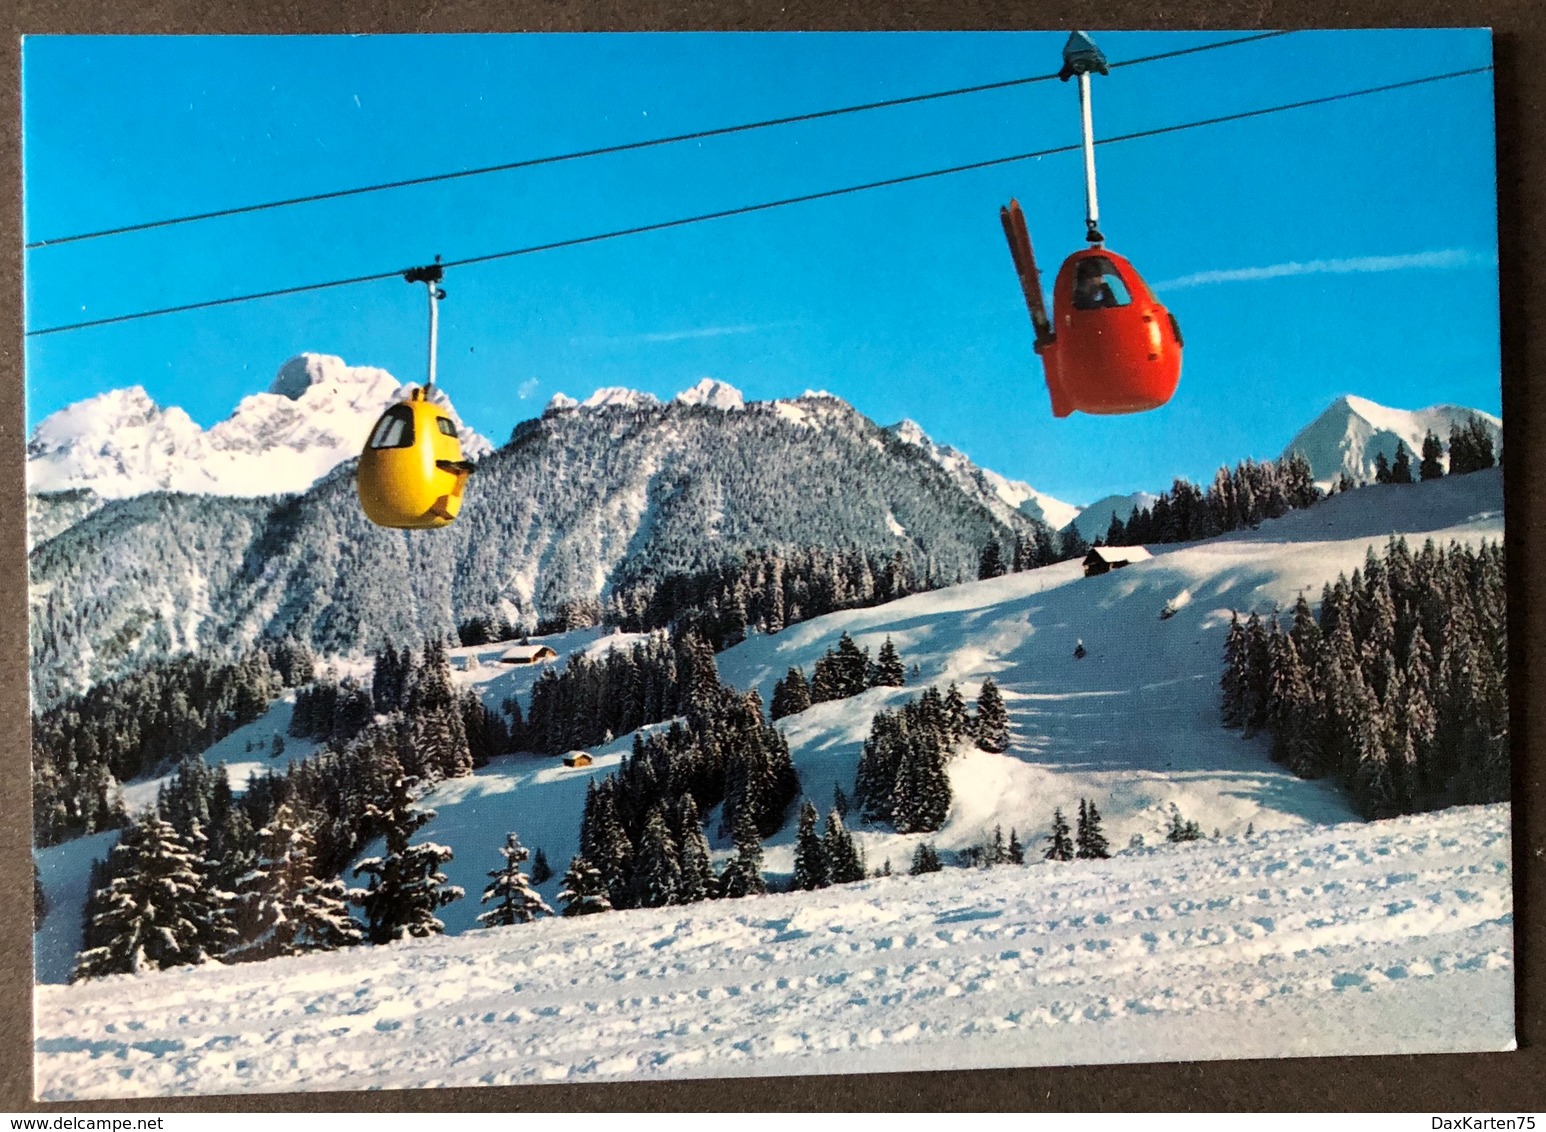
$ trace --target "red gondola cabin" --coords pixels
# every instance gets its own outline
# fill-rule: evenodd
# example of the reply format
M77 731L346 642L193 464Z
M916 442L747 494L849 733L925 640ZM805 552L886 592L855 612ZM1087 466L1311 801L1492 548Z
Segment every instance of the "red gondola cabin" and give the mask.
M1053 339L1037 347L1043 361L1054 415L1062 418L1076 410L1091 414L1124 414L1156 409L1168 402L1175 393L1180 377L1182 340L1177 320L1156 299L1134 267L1123 257L1100 246L1075 252L1064 262L1053 287Z

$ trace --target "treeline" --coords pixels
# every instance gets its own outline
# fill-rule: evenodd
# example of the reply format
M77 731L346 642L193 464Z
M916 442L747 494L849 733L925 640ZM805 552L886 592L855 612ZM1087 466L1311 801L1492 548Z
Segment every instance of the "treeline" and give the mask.
M321 842L326 819L298 790L250 791L233 800L223 766L212 770L190 755L150 809L129 824L106 862L94 865L83 938L72 980L215 961L233 963L438 933L445 927L434 912L463 894L439 870L451 851L431 843L411 844L411 835L435 815L414 805L412 780L391 762L373 764L373 800L364 807L368 834L385 838L384 854L361 861L354 872L369 879L364 888L349 888L336 873ZM266 809L268 815L259 826L252 818Z
M288 731L293 736L321 740L341 750L384 715L384 726L404 731L404 773L427 782L464 775L499 755L518 749L519 709L511 720L485 707L476 691L456 689L445 644L433 638L425 643L421 659L416 660L411 651L388 644L374 658L372 678L369 688L352 677L337 678L330 672L298 691Z
M868 607L964 580L952 574L940 575L930 560L920 567L902 550L889 555L813 547L802 550L756 550L701 571L661 574L649 572L616 581L604 613L606 623L633 632L693 625L719 652L743 640L750 628L769 635L808 619L839 610Z
M690 629L674 637L658 632L628 648L614 648L595 654L582 652L571 655L561 672L547 667L533 684L529 709L522 724L518 704L508 704L519 749L554 754L608 742L614 737L680 714L692 696L693 680L718 682L711 647L699 633Z
M1448 473L1459 475L1495 467L1496 457L1491 434L1481 419L1473 415L1451 429L1448 447ZM1393 461L1387 461L1382 451L1376 455L1375 482L1381 484L1413 484L1412 455L1403 442L1399 441ZM1439 478L1446 474L1445 461L1446 448L1440 438L1430 430L1423 440L1417 478L1423 481ZM1349 490L1353 485L1345 473L1338 483L1338 490Z
M1008 746L1008 715L997 687L990 678L982 683L976 718L970 715L958 687L952 682L943 696L934 685L896 710L876 713L856 769L852 802L863 820L886 822L902 833L933 831L942 827L953 795L945 767L959 742L973 737L980 748L1000 753Z
M770 714L774 720L803 711L814 704L847 698L873 687L901 687L906 683L906 668L891 639L887 636L873 661L867 648L860 648L844 631L835 647L831 647L816 661L809 682L800 666L790 668L785 677L775 682L770 703Z
M989 539L979 559L978 580L984 580L1001 576L1013 572L1022 572L1074 558L1081 558L1089 551L1089 544L1084 540L1077 527L1071 524L1057 535L1044 525L1040 525L1032 538L1019 537L1009 553L997 539Z
M1222 466L1207 489L1180 478L1148 508L1135 508L1126 521L1114 514L1103 540L1106 546L1122 546L1193 541L1212 537L1232 530L1255 527L1264 520L1278 518L1292 510L1310 507L1322 497L1306 458L1297 452L1278 462L1243 461L1232 470Z
M719 897L737 897L763 891L761 839L779 829L799 787L786 740L763 716L761 700L754 691L743 694L719 684L710 645L695 634L689 680L684 696L684 720L659 733L635 736L633 749L613 774L589 783L581 821L579 870L594 866L612 908L653 907ZM717 876L712 867L700 816L721 802L721 831L732 835L737 851Z
M284 642L249 652L234 663L217 663L196 655L158 663L134 674L111 679L32 718L34 843L41 847L102 830L122 827L126 819L118 793L119 783L154 770L189 753L201 751L260 716L284 687L302 684L312 679L312 659L303 647Z
M233 794L224 766L210 767L195 753L186 754L152 809L129 824L108 862L93 875L80 977L221 958L236 961L438 930L431 893L438 890L436 847L410 846L409 835L427 820L412 805L413 794L444 778L468 774L479 763L510 748L510 732L502 718L453 684L445 646L431 639L418 657L389 645L376 656L371 688L326 674L298 692L290 733L327 741L327 749L283 769L254 775L239 796ZM368 888L347 890L340 874L367 844L384 837L386 854L360 863L356 871L371 878ZM344 905L352 900L365 914L357 923ZM154 930L159 941L146 945L140 936Z
M1301 594L1285 632L1278 616L1233 618L1224 648L1222 711L1224 725L1272 735L1273 757L1303 777L1338 776L1365 817L1378 818L1463 804L1505 801L1509 796L1508 691L1503 549L1498 543L1437 549L1431 540L1414 556L1403 539L1392 539L1379 557L1370 549L1362 569L1323 587L1318 617Z

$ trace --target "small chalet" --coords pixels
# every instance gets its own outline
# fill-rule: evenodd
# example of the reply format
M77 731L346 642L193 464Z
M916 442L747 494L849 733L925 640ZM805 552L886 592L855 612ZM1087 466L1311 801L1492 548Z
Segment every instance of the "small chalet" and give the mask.
M592 765L593 761L592 757L588 752L576 750L570 752L563 757L563 765L567 767L584 767Z
M1151 559L1152 555L1147 549L1141 546L1110 547L1102 546L1091 548L1084 560L1084 572L1086 577L1101 575L1126 566L1132 563Z
M534 665L556 659L558 653L548 645L515 645L504 651L499 658L499 663L509 665Z

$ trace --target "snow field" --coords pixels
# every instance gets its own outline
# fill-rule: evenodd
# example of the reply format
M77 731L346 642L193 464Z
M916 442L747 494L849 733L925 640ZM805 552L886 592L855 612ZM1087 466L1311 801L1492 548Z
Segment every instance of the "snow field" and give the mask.
M825 814L837 785L847 793L874 713L900 704L928 685L958 681L970 703L985 675L997 681L1012 717L1012 746L1001 755L964 748L948 767L955 798L943 829L928 835L902 835L848 821L872 871L886 861L904 872L920 840L957 852L1015 828L1029 855L1038 854L1055 805L1072 821L1080 796L1096 800L1114 851L1138 836L1151 846L1162 840L1172 802L1205 830L1232 834L1352 820L1356 816L1334 783L1302 781L1269 760L1264 740L1246 741L1219 726L1217 682L1229 609L1289 609L1301 590L1316 601L1323 583L1362 565L1367 548L1382 549L1390 530L1404 531L1415 549L1425 537L1472 542L1503 537L1501 478L1497 470L1409 486L1367 487L1268 523L1199 544L1154 547L1155 558L1090 580L1076 561L917 595L878 607L829 614L767 636L757 635L717 657L722 680L770 699L773 682L798 663L809 676L816 660L846 631L873 653L889 635L916 676L903 689L879 688L781 719L805 795ZM507 832L514 830L530 850L543 849L556 875L538 889L552 905L576 843L587 779L610 773L632 744L630 734L594 751L594 766L569 770L552 756L510 756L436 788L423 801L438 814L419 836L454 848L446 874L469 895L441 913L450 933L475 929L480 896ZM44 983L66 979L78 946L82 897L92 856L104 856L114 834L38 852L51 913L36 941L36 977ZM508 643L450 650L456 678L494 707L513 694L525 705L544 666L512 667L496 663ZM261 746L288 726L289 700L209 750L207 762L228 761L238 790L252 769L301 757L316 745L288 737L280 761L243 751L248 738ZM586 629L541 638L565 657L631 645L638 636ZM774 877L793 873L794 814L765 844L765 869ZM162 779L126 785L131 808L152 802ZM715 810L704 816L717 861L729 852ZM334 662L338 672L369 680L370 662L359 658ZM1179 608L1173 618L1158 619L1167 600ZM1078 639L1089 649L1083 661L1071 656Z
M1512 932L1508 806L1459 809L1380 823L1301 829L1145 850L1101 862L1049 863L876 880L818 891L562 920L241 966L190 969L37 990L37 1093L43 1101L160 1094L489 1084L1223 1057L1493 1049L1512 1047Z

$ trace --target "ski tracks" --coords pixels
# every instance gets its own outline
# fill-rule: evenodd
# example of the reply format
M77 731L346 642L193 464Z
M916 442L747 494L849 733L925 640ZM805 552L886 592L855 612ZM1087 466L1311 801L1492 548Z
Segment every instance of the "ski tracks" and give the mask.
M1488 1011L1498 996L1475 998L1476 977L1513 969L1508 808L1500 805L1364 825L1281 832L1148 850L1111 859L898 877L820 891L567 920L229 968L212 967L38 990L37 1074L42 1099L171 1093L488 1084L1055 1062L1081 1059L1071 1033L1104 1038L1100 1060L1133 1058L1122 1036L1142 1032L1159 1057L1197 1056L1187 1034L1229 1032L1261 1016L1294 1052L1350 1052L1316 1048L1317 1027L1334 1014L1340 1030L1362 1035L1369 1052L1405 1048L1390 1025L1415 987L1454 988L1449 998ZM1501 1047L1513 1034L1506 1002L1482 1027ZM1356 1025L1361 1010L1382 1020L1375 1029Z

